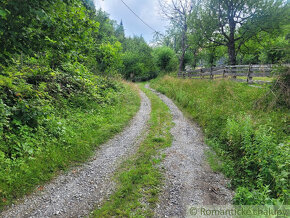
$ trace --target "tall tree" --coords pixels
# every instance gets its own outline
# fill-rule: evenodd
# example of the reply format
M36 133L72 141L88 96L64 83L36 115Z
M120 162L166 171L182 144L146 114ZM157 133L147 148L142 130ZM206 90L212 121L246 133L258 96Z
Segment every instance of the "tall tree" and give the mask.
M122 20L121 20L120 24L116 26L116 29L115 34L119 42L120 41L122 43L124 42L125 36L125 32Z
M202 9L196 23L199 27L206 39L218 45L226 46L228 50L229 60L229 64L234 65L237 63L236 58L241 46L247 41L262 31L273 31L280 28L280 25L286 21L288 4L287 1L281 0L207 0L203 2Z
M179 72L184 70L185 65L185 55L189 45L188 44L188 26L189 16L192 12L195 5L195 1L191 0L173 0L169 1L165 0L159 0L159 2L162 14L170 21L171 25L175 28L177 27L179 31L177 31L179 34L180 53L179 58Z

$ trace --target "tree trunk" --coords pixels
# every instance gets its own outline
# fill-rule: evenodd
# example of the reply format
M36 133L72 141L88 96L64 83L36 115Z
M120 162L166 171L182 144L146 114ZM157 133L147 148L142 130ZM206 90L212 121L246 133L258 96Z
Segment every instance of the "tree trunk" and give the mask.
M185 50L183 50L180 58L179 69L179 73L181 73L184 69L184 64Z
M180 74L183 71L185 66L184 65L184 59L186 51L187 41L187 35L186 37L187 29L187 25L186 20L185 20L183 28L182 41L182 45L181 43L182 49L182 53L180 57L179 72Z
M233 41L231 41L229 42L227 47L228 47L229 63L231 65L236 65L236 55L235 46L235 42Z
M228 43L227 48L228 46L229 63L231 65L236 65L236 56L235 39L235 32L236 24L233 16L230 10L228 14L229 24L230 31ZM233 10L232 6L229 8Z

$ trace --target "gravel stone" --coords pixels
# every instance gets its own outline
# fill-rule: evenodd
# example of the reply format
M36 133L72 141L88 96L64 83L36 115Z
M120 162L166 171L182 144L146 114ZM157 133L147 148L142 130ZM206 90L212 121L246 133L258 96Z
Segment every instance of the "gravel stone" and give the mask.
M101 205L102 201L107 198L115 190L115 183L112 178L122 161L134 153L138 147L138 145L142 139L142 135L146 129L147 123L150 117L151 107L150 101L146 95L140 91L141 101L140 109L127 128L121 133L99 148L93 158L87 163L80 167L75 168L69 172L56 178L44 187L42 192L36 192L26 197L0 214L0 217L6 218L11 217L15 218L20 217L83 217L89 214L96 206Z
M232 191L226 188L228 182L222 174L213 172L206 161L204 153L208 148L206 144L204 144L202 131L197 125L187 119L173 102L173 101L162 94L152 89L147 85L146 87L157 94L161 99L169 108L173 116L173 121L175 125L171 130L171 134L173 135L173 141L172 146L164 150L166 156L160 167L162 169L165 179L161 194L160 195L159 202L155 210L155 217L186 217L186 213L187 207L194 205L224 205L231 204L233 195Z

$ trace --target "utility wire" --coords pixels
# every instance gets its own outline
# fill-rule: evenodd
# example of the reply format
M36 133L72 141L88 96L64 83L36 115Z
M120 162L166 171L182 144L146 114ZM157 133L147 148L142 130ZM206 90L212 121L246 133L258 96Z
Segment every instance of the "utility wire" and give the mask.
M161 33L157 31L152 27L148 24L140 17L122 0L120 1L135 15L143 24L144 24L149 28L155 32L156 33L162 35L164 34L161 34Z

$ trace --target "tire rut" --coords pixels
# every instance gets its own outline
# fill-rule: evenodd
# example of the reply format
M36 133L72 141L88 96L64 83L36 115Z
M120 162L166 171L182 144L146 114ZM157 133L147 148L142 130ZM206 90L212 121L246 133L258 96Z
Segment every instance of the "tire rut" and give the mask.
M67 173L56 178L44 187L43 192L36 192L17 203L1 213L0 217L6 218L11 217L81 217L88 215L93 209L101 204L115 189L115 183L112 178L123 159L133 154L136 150L141 139L140 137L146 129L147 123L150 117L151 107L150 99L140 90L141 101L141 105L139 110L128 126L119 134L98 149L92 159L87 163L80 167L74 168Z
M204 144L202 132L198 126L184 117L183 113L178 108L171 99L153 89L146 87L156 93L169 108L173 116L173 121L175 125L171 130L171 134L173 135L173 141L172 146L164 150L166 157L161 164L161 166L165 179L161 194L155 212L155 217L186 217L186 213L187 207L195 205L224 205L231 204L233 193L232 191L226 188L228 182L221 173L213 173L205 159L204 152L209 148Z

